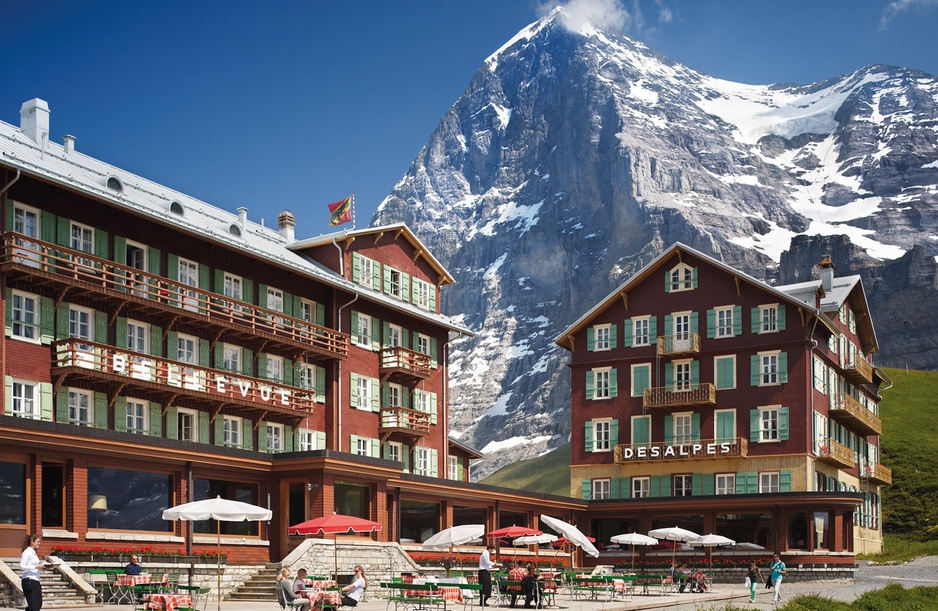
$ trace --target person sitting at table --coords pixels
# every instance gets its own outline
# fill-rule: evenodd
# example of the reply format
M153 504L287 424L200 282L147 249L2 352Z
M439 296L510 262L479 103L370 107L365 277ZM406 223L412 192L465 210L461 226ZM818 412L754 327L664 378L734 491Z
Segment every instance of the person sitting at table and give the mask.
M702 570L698 570L688 575L689 588L691 592L696 592L701 593L706 592L706 577Z
M539 609L541 606L538 594L538 581L535 569L533 563L528 562L525 567L526 574L522 580L522 586L525 597L524 608L531 608L531 603L533 599L536 603L536 605Z
M522 583L528 574L528 572L520 562L509 562L508 581ZM523 593L523 586L510 585L506 587L510 593L510 607L515 607L517 598Z
M136 554L132 554L131 558L130 563L125 566L124 571L125 575L140 575L142 571L142 568L138 561L138 557Z
M342 606L348 606L355 607L361 599L364 594L367 587L367 580L364 569L361 565L354 566L354 578L352 583L342 588L341 591L343 593Z
M293 589L294 593L299 594L306 590L306 585L305 580L307 576L307 569L303 568L298 569L296 578L293 583Z
M687 585L687 579L689 572L686 562L680 566L677 573L680 585L679 590L680 594L684 592Z
M289 568L284 567L279 574L277 585L277 591L278 601L284 606L288 604L293 605L300 604L303 609L309 610L311 601L304 596L297 595L293 590L291 576L291 572Z

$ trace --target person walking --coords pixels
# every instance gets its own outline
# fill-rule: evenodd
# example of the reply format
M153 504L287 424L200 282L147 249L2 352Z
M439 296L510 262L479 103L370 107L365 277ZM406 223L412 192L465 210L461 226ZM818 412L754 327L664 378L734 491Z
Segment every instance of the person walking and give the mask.
M749 582L750 594L750 602L756 602L756 591L757 585L763 583L763 576L755 561L752 561L747 575L747 578Z
M781 602L780 588L783 578L787 571L787 568L784 562L782 562L778 553L775 553L771 568L771 575L774 591L773 603L777 605Z
M480 590L481 606L488 606L488 600L492 594L492 584L491 571L495 570L496 566L491 559L491 554L495 549L495 545L490 542L480 556L478 574L478 581L481 587Z
M20 564L20 568L23 572L21 585L26 604L27 611L40 611L42 607L42 592L39 571L49 567L51 563L40 560L36 551L41 543L41 537L36 534L29 534L24 541Z

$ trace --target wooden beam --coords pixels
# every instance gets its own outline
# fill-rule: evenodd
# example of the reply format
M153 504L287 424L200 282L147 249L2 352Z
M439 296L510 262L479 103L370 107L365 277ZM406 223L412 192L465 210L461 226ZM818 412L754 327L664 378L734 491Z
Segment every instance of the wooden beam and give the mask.
M628 293L627 291L623 291L620 295L623 301L623 303L625 310L628 310Z

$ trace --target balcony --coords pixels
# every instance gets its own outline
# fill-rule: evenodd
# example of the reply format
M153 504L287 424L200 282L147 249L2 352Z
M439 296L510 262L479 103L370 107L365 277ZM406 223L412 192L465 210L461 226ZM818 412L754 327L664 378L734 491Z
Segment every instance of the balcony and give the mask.
M856 452L834 440L830 439L825 439L818 449L817 460L824 463L833 465L839 468L852 468L856 463L857 459Z
M831 394L831 399L829 412L831 417L849 425L853 429L865 435L882 435L882 420L849 394L841 393Z
M111 402L120 394L138 396L163 404L164 408L170 404L198 409L211 409L215 414L223 408L259 420L271 413L290 417L305 418L313 412L315 405L315 391L286 385L273 381L248 377L219 370L195 366L181 362L116 348L108 345L71 338L53 343L54 356L51 371L56 391L65 384L107 393Z
M871 383L873 379L873 367L869 362L858 353L846 356L847 360L844 364L843 369L843 374L846 379L856 384L860 384Z
M429 413L398 406L382 407L381 414L381 421L379 427L379 433L381 437L381 443L386 442L393 434L402 435L406 437L427 437L430 433L430 423L431 417Z
M643 405L647 408L656 408L679 407L695 405L716 405L716 389L714 384L708 383L701 384L690 384L684 389L674 385L667 387L655 387L643 389Z
M738 457L748 458L748 438L737 437L725 439L707 439L692 443L678 443L656 442L616 445L614 449L614 459L617 464L628 463L682 460L697 460L718 459Z
M381 360L379 368L379 373L384 383L390 378L409 380L424 380L429 378L431 374L431 356L405 348L398 346L381 349Z
M54 292L57 301L73 296L90 300L96 308L125 316L160 322L167 329L176 324L188 324L208 331L213 341L243 342L258 351L283 352L294 358L304 356L309 360L348 359L349 335L267 309L108 260L8 231L0 236L0 269L8 274L12 283L30 291L43 286Z
M698 354L700 351L700 337L698 333L681 333L683 334L665 335L657 337L657 344L658 354L662 356L669 356L687 354Z
M870 482L881 485L891 485L893 481L892 473L891 469L881 464L867 461L864 461L860 474L862 478L867 478Z

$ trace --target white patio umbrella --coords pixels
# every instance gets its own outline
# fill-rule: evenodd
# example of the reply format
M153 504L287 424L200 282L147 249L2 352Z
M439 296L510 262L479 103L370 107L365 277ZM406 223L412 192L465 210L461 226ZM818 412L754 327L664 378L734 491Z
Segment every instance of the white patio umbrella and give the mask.
M600 555L598 549L588 540L587 536L583 533L575 526L564 521L548 516L541 514L540 519L541 522L560 534L573 544L579 547L586 553L597 558Z
M541 535L524 536L514 539L513 544L516 545L539 545L545 543L550 543L557 541L558 537L550 534L543 534Z
M195 521L211 519L216 520L217 529L217 609L221 609L220 521L270 521L273 512L265 508L238 501L223 499L218 495L216 498L190 502L164 510L162 514L162 519L170 521Z
M627 544L631 545L632 559L632 573L634 573L634 549L635 545L645 545L649 546L658 544L658 539L641 534L632 532L630 533L613 536L611 542L619 544Z
M648 536L660 539L677 542L688 542L694 540L699 539L700 535L694 532L676 526L674 527L669 527L656 529L649 531ZM676 546L672 550L672 561L674 560L676 552Z
M735 545L735 541L726 537L714 534L708 534L702 536L695 540L688 542L693 546L704 547L708 548L709 564L710 570L712 574L712 551L713 547L725 545Z
M433 535L421 544L423 548L430 549L437 549L450 548L457 545L461 545L477 539L481 539L485 533L485 524L469 524L454 526L443 530Z

